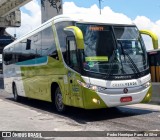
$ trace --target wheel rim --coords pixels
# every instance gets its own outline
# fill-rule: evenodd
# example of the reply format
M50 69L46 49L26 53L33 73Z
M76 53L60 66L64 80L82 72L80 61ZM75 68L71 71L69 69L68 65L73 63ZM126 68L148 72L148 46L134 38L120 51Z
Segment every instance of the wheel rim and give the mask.
M56 102L56 107L58 111L63 111L64 107L62 96L61 92L59 90L56 95L56 100L55 104Z

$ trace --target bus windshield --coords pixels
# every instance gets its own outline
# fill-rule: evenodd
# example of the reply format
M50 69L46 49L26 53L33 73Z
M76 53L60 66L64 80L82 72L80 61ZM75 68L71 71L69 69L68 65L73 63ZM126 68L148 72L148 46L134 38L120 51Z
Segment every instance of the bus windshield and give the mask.
M135 26L119 26L103 25L87 24L77 23L77 26L81 29L84 36L85 49L84 50L84 55L82 55L83 63L83 68L85 71L104 74L107 75L121 76L126 75L130 75L143 72L147 70L147 72L149 68L147 60L147 56L144 44L138 30Z

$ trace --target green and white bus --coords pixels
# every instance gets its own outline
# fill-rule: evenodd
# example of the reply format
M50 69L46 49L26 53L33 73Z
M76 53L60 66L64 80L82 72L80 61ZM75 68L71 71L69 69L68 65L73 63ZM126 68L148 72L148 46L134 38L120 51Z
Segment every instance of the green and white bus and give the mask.
M15 100L19 100L20 96L52 102L57 111L62 112L65 110L66 106L72 106L87 109L95 109L112 107L132 104L149 102L151 98L151 89L149 68L145 46L140 33L136 26L132 23L128 22L124 23L119 20L115 22L110 21L102 16L72 15L59 15L48 21L29 33L4 48L3 55L4 83L6 92L13 93Z

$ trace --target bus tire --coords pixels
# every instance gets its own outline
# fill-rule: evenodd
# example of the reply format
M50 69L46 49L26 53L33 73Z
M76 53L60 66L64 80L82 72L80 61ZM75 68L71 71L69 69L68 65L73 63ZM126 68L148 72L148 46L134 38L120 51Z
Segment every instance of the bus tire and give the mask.
M55 91L54 97L53 101L54 99L54 105L57 112L61 113L65 112L66 108L67 107L63 104L63 100L61 91L59 87L57 87Z
M13 87L13 93L14 99L15 101L19 101L20 99L20 97L17 92L17 88L15 84L14 83L12 89Z

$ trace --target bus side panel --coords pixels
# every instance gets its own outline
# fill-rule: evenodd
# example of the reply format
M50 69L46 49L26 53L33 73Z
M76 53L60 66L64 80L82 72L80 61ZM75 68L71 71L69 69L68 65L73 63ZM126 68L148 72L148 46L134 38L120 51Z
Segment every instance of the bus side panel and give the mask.
M18 95L23 96L25 96L25 92L24 91L22 79L21 75L21 71L20 66L13 64L9 65L5 65L3 66L4 68L4 87L5 91L7 91L9 93L13 93L12 89L13 83L15 84L17 89Z
M103 108L107 108L107 106L101 98L95 91L85 88L83 88L84 93L83 91L84 97L83 95L84 99L83 97L84 103L84 108L87 109L96 109Z
M76 81L80 81L82 80L81 75L73 71L69 70L68 71L68 81L69 85L68 83L69 89L69 93L70 105L75 106L73 107L77 107L84 108L84 96L82 88L78 82Z
M3 69L4 73L3 72L4 80L4 88L6 92L11 93L12 93L12 84L14 80L13 75L13 66L11 65L3 65Z
M4 90L9 93L12 93L12 82L14 79L10 77L11 78L5 77L4 78Z
M14 64L13 67L14 65L14 71L13 82L15 83L17 90L19 96L21 96L25 97L25 93L23 83L22 78L21 74L22 76L22 72L21 69L19 65Z
M56 60L50 57L45 56L47 57L44 57L36 59L37 63L36 61L35 66L30 66L32 67L26 66L21 67L21 69L23 72L23 83L26 95L26 97L28 97L43 100L47 101L51 101L51 83L54 82L58 82L58 76L65 73L64 67L62 62L61 64L58 60ZM42 63L38 63L41 61L43 62ZM43 60L41 59L45 60L46 61L42 61Z

